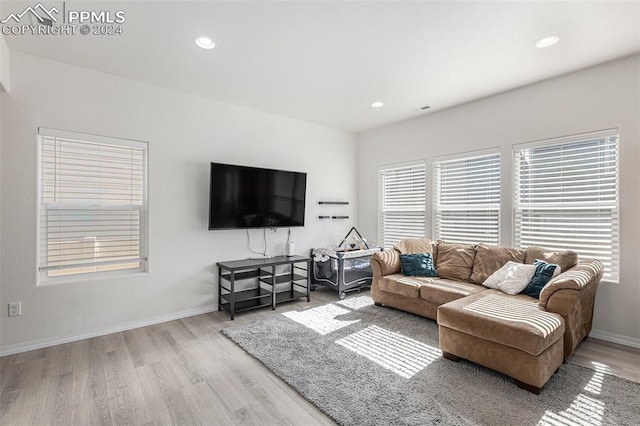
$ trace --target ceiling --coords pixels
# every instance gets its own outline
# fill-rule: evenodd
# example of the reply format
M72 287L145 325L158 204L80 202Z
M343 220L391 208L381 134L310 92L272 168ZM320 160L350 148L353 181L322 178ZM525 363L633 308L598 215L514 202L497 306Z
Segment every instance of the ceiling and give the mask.
M624 56L640 52L640 2L588 1L532 1L471 2L447 1L295 1L221 2L153 1L89 2L65 1L65 10L124 10L123 35L5 36L9 49L279 115L355 132L359 132L429 113ZM2 2L3 17L38 2ZM542 50L534 47L535 40L554 34L560 37L559 44ZM193 40L199 35L208 35L218 44L214 50L198 49ZM62 8L62 1L43 1L44 6ZM383 108L371 108L373 101L384 101ZM427 104L432 108L426 111L419 109Z

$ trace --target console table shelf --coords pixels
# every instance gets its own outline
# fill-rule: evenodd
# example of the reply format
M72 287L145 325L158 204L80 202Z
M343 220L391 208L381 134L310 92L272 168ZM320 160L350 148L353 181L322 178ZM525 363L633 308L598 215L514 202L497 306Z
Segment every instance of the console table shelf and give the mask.
M276 275L276 284L280 284L289 282L294 281L307 280L307 277L296 274L291 275L289 274L282 274L280 275ZM270 273L269 276L265 278L263 277L260 278L260 282L270 285L272 284Z
M237 273L235 273L235 280L240 280L257 277L259 276L262 277L268 277L272 275L266 271L260 270L254 270L250 271ZM229 281L230 277L230 273L222 274L222 278L228 281Z
M311 258L302 256L279 256L265 259L251 259L221 262L217 262L218 272L218 304L219 310L225 309L229 311L231 320L233 320L236 312L270 306L275 309L277 304L305 297L310 301L310 276ZM236 289L236 283L241 280L246 281L250 280L254 282L254 287L250 288ZM284 266L285 271L276 271L278 266ZM228 288L222 282L228 283Z
M277 292L276 295L276 304L291 301L299 298L306 297L306 291L304 292L299 291L295 290L286 290L288 291Z
M234 297L234 303L236 311L246 310L269 306L271 305L271 292L265 289L259 288L244 290L235 292ZM229 295L231 293L221 293L221 305L225 305L227 306L231 303Z

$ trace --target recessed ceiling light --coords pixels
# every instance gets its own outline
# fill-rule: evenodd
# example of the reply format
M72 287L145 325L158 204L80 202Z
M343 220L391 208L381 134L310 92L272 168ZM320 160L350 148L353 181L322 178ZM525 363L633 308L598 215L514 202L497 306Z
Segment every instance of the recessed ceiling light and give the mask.
M551 35L553 36L549 36L542 38L535 43L535 47L540 48L544 48L549 47L558 43L559 39L559 37L555 35Z
M198 47L205 49L213 49L215 46L215 42L211 39L208 37L204 36L200 36L195 39L195 42Z
M384 106L384 103L380 101L376 101L371 104L371 107L375 108L379 108Z

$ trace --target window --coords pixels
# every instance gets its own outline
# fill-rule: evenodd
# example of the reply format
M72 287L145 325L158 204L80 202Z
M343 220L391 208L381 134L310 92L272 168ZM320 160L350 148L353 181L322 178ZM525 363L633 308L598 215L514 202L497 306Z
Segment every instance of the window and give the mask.
M421 162L381 169L379 173L379 244L385 248L390 248L405 238L421 238L425 236L425 164Z
M434 162L434 237L448 242L467 243L484 243L492 245L498 245L500 241L500 156L498 152L493 152L444 160Z
M146 270L147 258L147 143L45 129L39 129L39 231L39 271L40 283L65 279Z
M584 257L601 259L605 265L605 278L616 281L618 276L618 134L617 129L601 132L574 136L555 140L517 146L514 152L516 189L514 203L515 211L514 232L516 245L521 247L532 246L574 250Z

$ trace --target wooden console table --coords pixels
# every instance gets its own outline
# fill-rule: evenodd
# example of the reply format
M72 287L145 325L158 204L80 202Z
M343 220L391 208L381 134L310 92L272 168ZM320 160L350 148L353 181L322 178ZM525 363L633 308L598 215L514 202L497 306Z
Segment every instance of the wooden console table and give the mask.
M218 310L228 309L231 321L237 312L269 306L274 310L277 304L303 297L310 301L311 258L303 256L278 256L264 259L252 259L218 262ZM253 280L257 284L249 288L236 289L237 281L246 281ZM278 272L276 268L285 265L287 270ZM228 284L227 288L224 284Z

